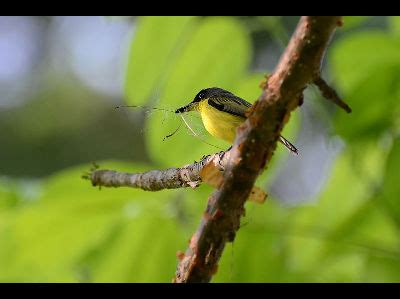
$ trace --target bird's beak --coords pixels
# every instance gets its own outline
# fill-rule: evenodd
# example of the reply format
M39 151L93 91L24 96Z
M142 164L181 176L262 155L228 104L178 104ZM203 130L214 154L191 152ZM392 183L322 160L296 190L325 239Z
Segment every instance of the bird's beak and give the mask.
M188 112L194 110L194 109L196 105L196 103L190 103L187 105L177 109L175 112L176 113L183 113Z

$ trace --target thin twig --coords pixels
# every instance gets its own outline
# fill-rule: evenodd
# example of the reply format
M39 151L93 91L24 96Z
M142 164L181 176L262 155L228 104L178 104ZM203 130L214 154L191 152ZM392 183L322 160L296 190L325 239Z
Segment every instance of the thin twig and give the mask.
M340 98L335 90L327 84L327 82L320 76L318 76L314 81L313 83L318 87L324 97L329 100L336 104L343 109L348 113L352 112L351 108Z

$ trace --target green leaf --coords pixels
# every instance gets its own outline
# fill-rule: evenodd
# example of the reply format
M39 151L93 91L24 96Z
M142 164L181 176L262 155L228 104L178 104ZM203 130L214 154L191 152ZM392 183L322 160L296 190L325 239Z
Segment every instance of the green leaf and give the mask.
M42 195L38 200L29 203L18 209L4 211L0 220L0 281L49 282L98 282L102 281L125 282L141 281L170 282L174 274L177 262L176 255L177 250L186 250L187 241L195 230L205 207L205 202L212 189L204 185L195 189L165 190L158 192L147 192L142 190L129 188L94 188L89 181L81 179L81 175L89 169L90 165L82 165L58 173L44 181ZM102 169L113 169L121 171L139 172L149 170L149 166L119 162L103 161L99 163Z
M110 234L115 233L115 229L123 221L128 221L145 214L149 222L165 214L164 210L165 202L175 191L170 191L154 193L128 188L115 189L111 188L104 188L100 191L92 187L89 181L82 180L80 176L90 167L86 165L59 173L48 180L42 198L20 209L11 211L4 215L5 220L0 227L0 240L3 245L0 250L0 281L77 281L81 279L80 264L83 258L95 248L104 245L105 241L110 240ZM106 167L112 169L119 169L144 170L145 166L117 163L100 163ZM143 229L138 222L132 234L141 234ZM163 218L170 218L168 214Z
M366 270L365 267L365 258L362 254L355 252L343 252L345 253L337 254L329 258L322 260L318 268L314 273L318 273L314 279L314 281L319 282L363 282L363 275Z
M337 113L335 120L335 125L338 132L348 140L354 143L365 138L377 137L392 124L395 111L394 106L398 105L399 85L400 79L399 75L400 65L400 41L394 39L390 36L382 32L373 31L354 34L336 43L330 56L332 65L333 74L336 83L339 88L339 93L353 110L353 114Z
M21 200L19 195L18 192L18 185L10 180L2 179L0 179L0 216L3 211L6 211L11 208L15 207L17 203ZM0 217L0 226L1 228L2 217Z
M299 236L291 239L288 254L295 271L311 277L313 273L322 273L318 277L310 278L314 281L362 281L366 261L363 257L386 255L395 253L400 243L396 227L386 213L379 208L372 192L374 184L380 183L383 174L386 156L383 150L376 147L374 142L363 146L363 155L357 155L358 159L356 164L350 151L346 152L339 157L329 181L318 202L305 207L297 208L289 218L291 219L289 232L294 236ZM351 267L345 263L337 263L343 259L355 260Z
M268 197L266 202L262 205L246 202L246 215L241 221L241 227L237 234L233 244L227 244L223 255L219 264L218 271L213 280L215 282L282 282L293 280L294 273L287 267L288 257L286 254L288 237L287 230L290 221L291 211L281 206L272 198Z
M181 50L182 45L190 34L196 20L194 17L139 17L138 22L137 29L134 36L130 50L127 68L125 88L128 104L140 105L150 100L151 96L157 96L162 86L164 76L166 76L170 67L174 62Z
M399 282L400 272L400 261L398 257L392 257L392 258L384 256L373 256L368 259L365 269L363 282L370 282L374 283L385 282L385 283L390 282Z
M348 101L351 107L351 100L346 94L351 91L363 81L374 74L378 67L384 69L386 67L395 66L400 64L400 41L393 38L384 32L378 31L369 31L351 34L333 44L328 56L332 69L334 79L341 92L344 93L343 98Z
M334 168L326 186L320 196L318 202L299 207L287 218L291 219L290 224L289 233L299 237L292 241L288 249L288 253L296 271L306 272L317 267L326 256L334 242L329 241L336 230L341 229L352 229L348 226L342 227L356 212L368 202L370 189L369 185L365 183L356 166L352 163L353 159L349 152L346 152L337 158ZM369 164L368 169L380 162L380 157L379 153L374 146L366 147L364 154L359 162L361 164ZM378 167L371 179L376 179L380 174ZM298 250L300 246L310 249Z
M378 66L372 70L370 75L358 83L354 83L353 88L343 96L353 110L351 114L342 113L342 111L338 112L334 120L335 126L338 133L352 143L358 142L365 138L374 138L379 136L392 125L397 113L395 107L399 105L399 100L398 85L400 81L399 73L400 65L389 66L390 65Z
M317 203L299 209L293 219L293 230L306 231L315 231L328 232L333 230L350 216L355 211L367 201L368 197L368 187L360 177L352 163L351 157L348 153L338 157L336 161L330 177Z
M371 255L380 255L385 254L394 255L398 254L398 249L400 244L400 240L395 222L391 218L387 212L380 206L377 198L373 197L356 211L332 233L329 235L333 242L347 244L353 246L353 249L365 252Z
M384 180L382 188L382 199L385 206L386 206L389 213L393 218L396 222L400 228L400 200L399 196L400 192L400 188L398 172L400 165L400 140L398 137L394 142L386 164L387 165L384 177Z
M400 17L398 16L390 16L392 17L388 17L389 27L392 33L398 37L400 36Z
M92 280L98 282L170 282L174 275L177 263L176 252L179 250L185 252L187 245L187 241L196 230L208 196L212 189L202 185L200 188L169 191L165 190L157 193L161 196L150 205L141 205L141 213L136 215L131 219L125 222L110 245L109 241L99 248L107 248L99 253L87 263L83 262L89 271ZM136 209L138 206L136 202L131 208ZM160 199L163 195L165 200Z
M244 75L250 61L251 49L251 44L247 33L242 26L240 22L233 18L225 17L212 17L203 19L192 35L190 40L185 46L180 56L177 60L166 83L165 90L161 97L160 104L168 104L172 111L190 102L201 89L214 86L232 90ZM187 129L183 127L179 133L163 142L164 137L175 130L182 121L176 115L170 115L164 123L160 117L149 119L148 126L147 142L152 158L167 165L178 165L199 158L203 155L219 150L186 133ZM213 144L218 144L215 139L208 139L206 134L204 139ZM222 149L228 148L229 144L223 143ZM194 115L194 111L186 117Z
M285 257L281 253L284 242L283 238L277 234L268 232L262 232L262 237L260 237L261 231L247 230L243 227L239 232L233 244L228 244L225 249L224 254L220 262L218 271L212 281L217 282L280 282L287 281L288 273L285 263Z
M171 281L177 264L176 253L180 248L186 246L186 240L184 235L179 231L179 227L167 217L161 217L157 212L150 214L150 209L147 215L144 214L133 219L124 225L123 230L107 251L97 259L97 262L90 268L91 278L97 282L167 282Z
M346 29L351 29L358 26L362 25L368 18L371 18L368 16L344 16L343 18L344 22L344 26L343 29L348 30Z

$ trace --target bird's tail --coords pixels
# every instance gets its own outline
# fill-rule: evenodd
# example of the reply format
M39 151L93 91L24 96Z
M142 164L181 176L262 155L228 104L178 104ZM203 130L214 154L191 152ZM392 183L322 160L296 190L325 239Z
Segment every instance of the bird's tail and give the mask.
M280 136L279 141L292 153L296 155L300 154L299 153L296 147L292 144L286 139L282 136Z

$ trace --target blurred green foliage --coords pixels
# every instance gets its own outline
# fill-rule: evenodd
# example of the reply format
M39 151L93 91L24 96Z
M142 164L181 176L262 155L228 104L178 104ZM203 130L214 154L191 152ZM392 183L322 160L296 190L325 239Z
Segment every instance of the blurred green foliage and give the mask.
M139 158L143 159L144 154L143 135L137 130L132 130L136 123L140 122L140 117L136 120L131 119L124 111L115 110L106 98L97 96L87 90L83 90L76 87L76 82L51 82L49 87L37 94L33 94L31 100L21 107L0 113L0 126L1 144L0 151L1 157L0 174L28 177L44 176L69 166L107 158L107 153L113 153L121 159Z
M214 282L337 282L341 281L398 282L400 275L400 192L397 171L400 167L399 119L400 71L399 17L389 17L387 28L379 30L361 26L373 18L345 17L345 27L340 28L327 54L329 74L339 92L354 110L350 116L329 103L325 106L332 118L334 130L345 142L345 148L337 157L324 189L315 201L289 208L270 197L263 206L246 204L247 215L234 243L227 246ZM153 193L125 188L94 188L80 176L91 167L87 163L58 172L44 180L28 183L23 180L4 178L0 179L0 281L145 282L171 282L177 262L176 251L185 250L189 238L196 228L212 189L204 185L196 189L168 190ZM249 71L253 53L248 27L239 18L225 17L140 17L130 49L126 73L126 103L136 105L155 105L173 110L189 102L200 89L210 86L222 86L253 102L260 93L258 86L263 74ZM146 164L118 161L98 161L102 168L133 172L183 165L217 150L182 132L162 142L163 137L175 129L181 121L172 114L166 117L156 113L146 120L145 142L150 161ZM261 178L267 180L275 174L279 165L288 154L279 147L271 165ZM295 136L301 120L295 112L285 131L286 136ZM207 138L212 143L222 147L229 145Z

